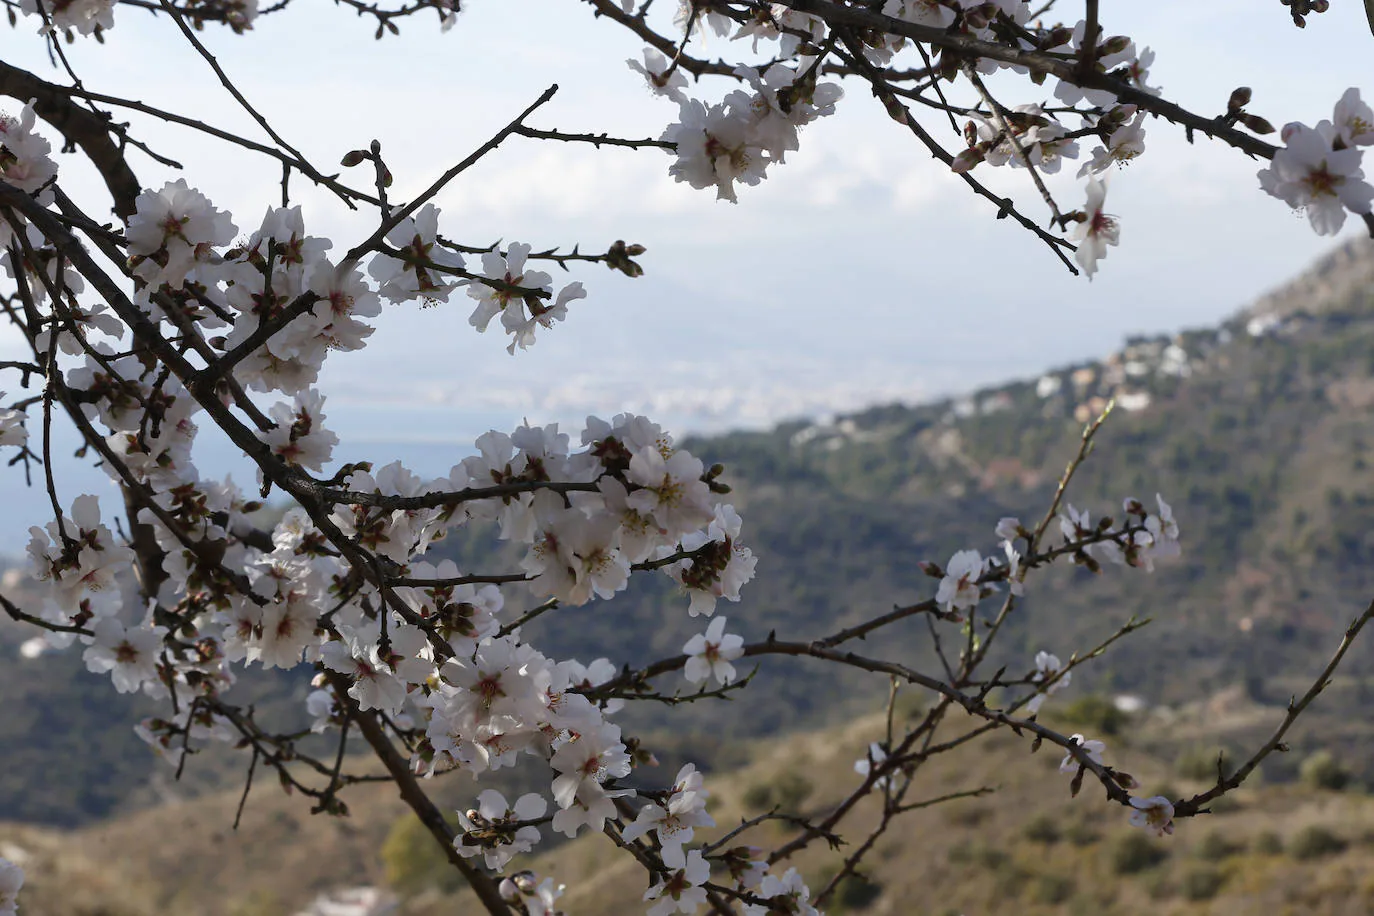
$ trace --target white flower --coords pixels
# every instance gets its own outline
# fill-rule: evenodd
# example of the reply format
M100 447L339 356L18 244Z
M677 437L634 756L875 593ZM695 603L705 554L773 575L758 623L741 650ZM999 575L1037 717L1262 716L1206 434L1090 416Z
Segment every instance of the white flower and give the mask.
M1258 172L1262 189L1296 209L1304 210L1314 230L1320 235L1334 235L1344 223L1347 210L1361 214L1369 213L1374 202L1374 188L1363 180L1364 174L1360 167L1362 151L1356 148L1333 149L1332 142L1336 137L1336 128L1329 122L1322 121L1315 129L1299 123L1288 124L1281 133L1286 145L1275 153L1270 167Z
M887 753L879 743L873 741L868 748L867 755L855 762L853 768L855 772L867 778L874 767L883 763L887 758ZM882 791L886 791L893 783L891 774L880 777L874 782L874 786Z
M1009 591L1014 595L1019 597L1024 595L1024 585L1023 580L1026 570L1021 561L1021 555L1010 540L1002 541L1002 546L1006 559L1007 579Z
M189 273L199 265L208 264L215 255L211 246L224 246L232 241L237 231L229 213L217 210L205 196L188 185L183 178L164 185L160 191L144 190L135 201L136 213L129 218L125 234L135 274L151 286L166 284L174 288L181 287Z
M249 657L258 661L266 668L279 667L285 669L293 668L300 662L302 651L318 642L315 632L320 612L306 590L293 590L287 596L263 608L260 621L261 635L256 641Z
M984 563L977 549L956 552L946 566L945 575L937 589L936 601L950 611L955 611L976 606L981 597L981 591L978 580L984 569Z
M321 661L330 669L350 677L354 682L347 693L359 702L360 709L379 709L391 715L399 711L406 695L406 683L393 675L389 667L380 657L377 646L354 636L345 643L337 640L327 642L320 650Z
M1080 747L1084 755L1095 764L1102 765L1102 755L1105 751L1105 745L1102 741L1085 739L1081 734L1075 734L1071 736L1071 740ZM1080 766L1079 760L1073 753L1067 753L1059 768L1061 773L1074 773Z
M573 300L585 298L586 292L581 281L574 281L560 290L552 305L547 304L547 300L532 298L523 304L529 313L528 317L518 304L505 309L501 314L502 325L513 338L506 351L513 356L516 349L528 349L535 341L536 330L539 326L550 330L555 323L565 320L567 316L567 304Z
M531 871L522 871L501 881L499 888L500 896L506 901L519 907L523 907L528 916L550 916L555 913L554 903L563 893L565 885L554 885L552 878L545 878L541 883L535 884L536 876Z
M96 673L110 672L116 692L129 693L137 691L145 682L154 680L157 675L158 654L166 631L163 627L138 627L126 629L122 623L113 617L105 617L96 621L92 627L91 644L82 655L89 670Z
M27 443L28 435L24 423L26 416L22 410L6 409L0 409L0 446L22 446ZM4 393L0 392L0 398Z
M633 59L625 61L630 68L644 76L651 90L656 94L665 96L681 104L687 100L683 92L689 84L683 70L676 69L665 77L669 67L669 62L662 54L651 48L645 48L643 52L643 64ZM634 0L626 0L627 6Z
M648 916L665 916L678 912L691 914L696 913L699 907L707 902L707 894L703 886L710 878L710 866L704 859L701 852L695 849L685 853L680 845L664 847L662 857L665 865L671 870L666 878L646 891L643 899L659 901L648 910Z
M23 869L18 865L4 858L0 858L0 916L14 916L17 910L17 896L24 882L25 876Z
M681 847L692 840L695 828L714 826L714 820L706 811L706 800L709 794L705 790L680 789L673 792L665 805L650 803L640 809L635 821L627 826L622 834L622 841L630 842L651 831L655 832L665 849L670 846ZM698 782L701 778L694 773L694 765L689 764L683 769L691 768Z
M798 916L818 916L818 912L809 902L810 891L797 869L793 866L780 878L771 874L764 876L755 894L769 900L779 897L785 898L779 907L754 904L745 905L746 916L768 916L780 912L794 914Z
M1119 225L1116 218L1105 213L1102 209L1107 188L1105 183L1090 176L1087 186L1087 198L1084 210L1086 218L1076 226L1072 237L1079 245L1074 258L1091 279L1096 270L1098 261L1106 257L1108 246L1117 246L1119 242Z
M742 111L719 104L708 107L693 98L681 105L679 122L669 125L660 138L675 144L677 159L668 170L677 181L686 182L698 190L716 186L717 198L737 202L734 184L756 185L764 178L769 161L761 147L749 145L748 138L750 115L748 109Z
M885 15L922 25L943 29L954 23L955 17L955 10L937 0L886 0L882 10Z
M481 333L485 331L492 317L513 306L520 312L523 295L507 287L544 290L551 282L551 277L543 271L525 271L524 264L532 246L518 242L510 244L504 257L496 249L482 254L483 275L500 286L492 286L479 282L470 285L466 293L478 303L468 322Z
M627 586L630 564L614 544L619 522L614 517L602 514L590 518L575 509L561 514L537 535L529 553L521 564L525 571L536 576L531 586L536 594L553 596L568 604L579 605L587 603L594 596L607 599Z
M736 671L731 662L743 655L743 638L736 634L725 634L724 629L727 617L716 617L704 633L693 636L683 647L683 651L688 657L683 674L690 683L702 683L709 677L713 677L724 686L735 679Z
M32 105L28 104L22 109L17 119L0 113L0 145L7 153L0 157L0 180L27 193L36 192L56 174L56 165L49 155L51 147L48 141L34 131L36 115ZM8 235L0 235L0 243L8 245ZM9 233L9 225L6 221L0 233Z
M445 301L453 290L468 283L439 268L462 269L465 263L459 254L437 244L439 210L431 204L426 204L415 213L399 222L386 236L386 242L398 252L398 258L384 253L374 256L367 271L380 285L379 294L393 303L416 298L432 301Z
M1132 797L1129 802L1134 809L1130 816L1130 824L1148 830L1158 837L1173 833L1174 826L1173 821L1174 807L1168 799L1162 796L1156 796L1148 799Z
M93 34L97 29L109 30L114 26L113 16L114 0L73 0L69 2L44 2L40 0L21 0L20 9L27 14L38 14L41 8L51 22L39 28L39 34L50 34L55 31L74 30L83 35Z
M569 809L576 798L595 798L600 795L601 783L608 779L624 777L630 773L630 759L619 739L620 731L617 726L607 725L593 732L582 734L574 740L562 745L553 755L550 764L560 775L554 779L552 786L553 795L560 808Z
M650 516L671 535L679 536L710 522L713 515L709 488L702 480L703 466L701 461L685 451L676 451L666 458L657 447L646 447L637 451L631 459L627 475L630 481L640 487L629 495L626 501L629 508Z
M1333 121L1340 138L1346 146L1367 145L1374 145L1374 110L1360 99L1360 91L1353 87L1346 91L1336 105L1333 116Z
M296 395L292 404L278 403L269 411L269 416L277 424L274 428L260 434L260 438L271 447L274 454L291 464L298 465L318 472L330 458L333 449L338 443L338 437L322 425L325 418L323 411L324 397L316 390L310 389Z
M750 549L741 545L738 540L743 522L730 504L716 506L715 517L704 534L696 530L681 540L682 549L696 554L694 558L685 559L663 568L664 573L679 583L690 594L689 616L713 615L719 597L734 601L740 600L740 588L753 578L757 561ZM660 549L664 556L673 552L666 546Z
M528 793L520 797L513 806L508 804L504 796L496 789L487 789L478 795L478 808L459 813L458 818L462 831L453 839L456 852L466 858L481 854L488 868L499 873L515 854L528 852L540 839L540 831L534 825L514 826L518 822L535 820L543 817L547 808L547 800L535 793Z
M1078 174L1080 178L1090 173L1100 173L1114 163L1123 164L1136 158L1144 152L1145 146L1144 113L1140 113L1131 121L1115 129L1107 139L1107 145L1094 150L1092 159L1083 165Z
M1035 659L1036 672L1030 677L1033 683L1044 684L1059 674L1063 666L1059 658L1051 653L1039 651ZM1044 687L1028 702L1027 709L1032 715L1037 713L1046 698L1061 689L1069 686L1072 679L1072 672L1064 671L1058 678Z
M1059 519L1061 533L1067 543L1072 542L1087 535L1094 530L1090 522L1090 514L1086 510L1079 512L1070 504L1066 504L1064 512L1060 514Z
M1115 102L1117 97L1111 90L1085 88L1061 79L1055 90L1054 97L1071 106L1084 101L1093 106L1105 107ZM1095 36L1098 53L1095 59L1095 67L1100 72L1108 72L1124 65L1131 69L1136 66L1136 50L1133 42L1128 42L1119 50L1109 54L1102 54L1105 35L1100 30ZM1072 46L1075 56L1081 55L1086 42L1087 22L1080 19L1072 34ZM1154 55L1147 51L1151 59L1140 62L1147 68Z

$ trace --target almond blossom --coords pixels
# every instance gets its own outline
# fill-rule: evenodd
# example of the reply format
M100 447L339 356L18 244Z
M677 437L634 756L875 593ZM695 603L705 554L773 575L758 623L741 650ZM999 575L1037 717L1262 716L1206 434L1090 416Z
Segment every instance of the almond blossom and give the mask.
M1089 760L1099 765L1103 764L1102 755L1105 751L1105 743L1098 740L1086 739L1080 734L1071 735L1070 741L1079 747L1083 755ZM1071 753L1067 753L1059 767L1061 773L1075 773L1082 765L1078 757Z
M120 693L136 692L143 684L155 678L159 653L166 629L158 626L128 627L113 617L102 617L92 626L93 636L89 638L89 647L83 652L83 658L89 670L96 673L110 673L116 691Z
M1363 214L1369 213L1374 202L1374 188L1364 181L1364 174L1360 166L1363 152L1356 148L1335 148L1332 143L1338 136L1331 122L1322 121L1314 129L1299 123L1290 123L1281 131L1285 146L1276 152L1271 165L1258 173L1261 188L1297 210L1304 210L1314 230L1320 235L1334 235L1344 223L1347 211Z
M1174 806L1166 797L1156 796L1146 799L1131 797L1130 802L1133 809L1129 819L1132 826L1141 827L1157 836L1172 835L1174 828L1173 820Z
M24 883L25 875L24 870L18 865L4 858L0 858L0 916L15 916L17 909L17 897Z
M669 168L670 176L697 189L715 187L718 199L738 202L734 184L756 185L763 179L770 161L761 146L749 140L748 113L719 104L708 107L698 100L689 99L680 106L679 120L664 131L660 139L675 144L677 159Z
M215 208L208 198L188 185L183 178L164 185L160 191L145 190L136 200L137 213L130 218L125 234L136 276L153 288L165 284L175 289L184 283L188 274L199 266L212 265L218 257L212 248L226 245L233 240L236 230L230 214Z
M1035 657L1036 672L1031 676L1032 683L1045 686L1038 688L1038 692L1027 703L1027 711L1032 715L1037 714L1045 699L1059 690L1069 686L1072 680L1072 672L1064 669L1061 661L1057 656L1041 650Z
M1105 183L1093 177L1089 177L1087 185L1087 198L1082 221L1076 227L1071 238L1079 244L1074 258L1090 279L1096 271L1098 261L1106 257L1108 246L1119 245L1119 225L1116 218L1103 212L1103 206L1107 189Z
M644 900L657 902L647 911L649 916L667 916L674 913L696 913L701 905L707 902L706 890L703 886L710 878L710 867L699 850L684 851L681 845L665 847L662 852L663 861L669 870L667 876L644 893Z
M414 213L404 218L387 233L385 241L398 252L395 256L385 253L374 255L369 265L369 273L380 285L379 294L390 301L400 302L418 297L427 302L445 301L454 290L467 284L467 280L455 278L452 272L462 270L465 263L461 255L437 243L439 211L433 204L426 204Z
M28 437L27 429L24 424L26 416L22 410L8 409L0 409L0 446L22 446L26 444ZM0 392L0 398L4 397L4 392Z
M736 671L731 662L743 655L743 638L736 634L724 634L726 617L715 617L704 633L695 635L683 647L683 653L688 656L683 675L690 683L704 683L710 676L723 685L728 685L735 679Z
M463 831L454 838L454 847L465 859L481 854L488 868L499 873L516 854L528 852L540 841L539 829L532 825L517 826L519 822L536 820L543 817L547 807L546 799L535 793L526 793L511 806L499 791L488 788L478 795L478 807L458 814L459 825Z
M936 601L945 607L948 611L955 612L975 607L981 598L981 587L978 582L985 569L985 562L977 550L964 550L955 553L947 565L936 596Z

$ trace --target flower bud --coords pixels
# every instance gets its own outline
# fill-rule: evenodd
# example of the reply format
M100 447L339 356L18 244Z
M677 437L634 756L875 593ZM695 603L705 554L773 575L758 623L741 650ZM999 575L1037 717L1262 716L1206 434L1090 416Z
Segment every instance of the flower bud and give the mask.
M1124 772L1113 770L1111 773L1113 780L1124 789L1130 791L1140 787L1140 783L1131 775Z
M975 166L983 161L985 157L985 152L979 145L967 149L956 156L951 164L951 170L956 173L962 174L972 170Z
M995 4L985 3L975 7L963 10L964 24L974 30L986 28L995 16L998 10Z
M1232 91L1227 104L1228 111L1235 112L1247 105L1251 101L1252 93L1250 87L1243 86Z
M1048 31L1045 35L1040 44L1041 50L1048 50L1065 45L1071 41L1073 34L1073 30L1063 26L1059 26Z
M1241 115L1240 120L1244 125L1252 131L1258 134L1266 134L1273 133L1275 129L1272 124L1262 117L1246 113Z
M1123 52L1131 45L1131 39L1127 36L1114 36L1109 38L1099 46L1099 55L1103 57L1109 56Z

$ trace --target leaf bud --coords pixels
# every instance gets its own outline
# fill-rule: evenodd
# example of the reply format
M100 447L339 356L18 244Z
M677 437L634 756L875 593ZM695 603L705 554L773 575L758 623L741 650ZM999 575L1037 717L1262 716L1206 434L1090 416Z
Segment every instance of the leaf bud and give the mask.
M1251 102L1252 95L1252 91L1249 87L1244 86L1234 89L1228 100L1227 107L1228 111L1235 112Z
M1273 133L1275 129L1272 124L1262 117L1246 113L1241 115L1240 120L1245 126L1255 133L1260 134L1266 134Z
M342 167L353 167L361 163L366 157L366 152L362 150L353 150L346 154L341 161Z
M893 95L884 95L882 99L885 108L889 116L895 121L905 126L908 122L907 113L903 107Z

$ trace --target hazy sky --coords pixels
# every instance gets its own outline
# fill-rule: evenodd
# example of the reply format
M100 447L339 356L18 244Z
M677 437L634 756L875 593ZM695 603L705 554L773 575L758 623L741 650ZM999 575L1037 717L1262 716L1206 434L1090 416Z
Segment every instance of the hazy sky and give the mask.
M644 277L635 281L599 268L581 273L590 295L531 351L508 357L503 335L470 331L466 296L440 308L392 307L366 352L332 357L324 380L331 414L349 440L467 441L485 426L517 419L578 421L589 411L645 410L681 430L757 425L801 413L955 391L1109 351L1126 333L1211 323L1299 269L1330 245L1257 187L1255 162L1203 138L1189 149L1179 128L1153 121L1145 158L1112 176L1108 209L1121 218L1122 238L1092 283L1069 275L1038 241L973 197L855 85L836 114L805 129L800 151L734 206L669 180L665 154L513 140L440 196L446 235L479 245L499 239L600 250L617 237L647 245ZM401 37L374 42L371 26L340 9L301 1L290 12L265 18L245 37L211 27L202 36L243 91L290 141L328 168L348 150L378 138L397 178L394 197L413 195L556 81L562 90L530 123L563 129L656 137L675 113L672 104L652 97L624 64L642 45L574 0L469 0L455 28L441 35L430 16L404 24ZM1254 110L1276 123L1325 118L1345 87L1359 85L1374 96L1374 44L1357 3L1338 3L1299 32L1278 4L1241 0L1103 2L1105 28L1157 49L1152 81L1185 105L1217 113L1238 84L1254 87ZM124 7L104 45L81 40L67 50L88 87L184 112L261 137L167 22ZM278 195L279 170L269 161L227 153L219 144L134 117L158 151L188 163L188 177L249 231ZM305 193L307 228L348 244L372 227L324 195ZM1045 215L1023 173L984 168L978 174L1039 218ZM55 79L25 19L0 54ZM143 184L158 184L171 173L135 157ZM1061 202L1080 206L1080 185L1068 174ZM1009 105L1048 96L1014 92L1004 80L1002 97Z

